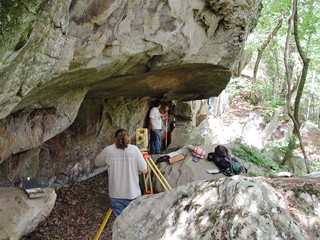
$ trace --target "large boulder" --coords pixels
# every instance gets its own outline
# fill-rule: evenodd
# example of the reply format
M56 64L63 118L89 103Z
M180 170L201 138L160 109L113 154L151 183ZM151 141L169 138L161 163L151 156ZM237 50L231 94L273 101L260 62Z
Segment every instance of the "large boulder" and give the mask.
M182 160L171 164L164 162L158 164L158 167L163 175L170 185L173 188L198 180L210 180L220 178L225 176L221 173L213 174L207 172L208 169L214 169L219 170L214 163L207 160L207 156L203 159L202 159L197 162L193 161L193 158L191 154L192 149L191 145L190 147L185 146L180 149L183 154L186 157ZM156 192L161 192L165 190L162 185L157 178L154 178L154 187ZM208 151L206 152L214 151L213 145L209 145L205 146L198 146Z
M199 180L211 180L226 177L217 167L212 161L207 161L208 153L215 151L216 144L211 144L207 145L190 145L179 148L185 157L183 160L170 164L166 162L162 162L158 163L158 167L161 172L172 188L190 183L191 182ZM247 162L241 159L237 158L237 159L247 170L248 175L252 174L257 175L259 169L254 168L255 165ZM206 154L203 159L198 160L192 156L191 152L195 147L199 147L205 150ZM161 183L157 178L154 178L154 186L155 192L161 192L165 190L165 189ZM213 173L209 170L219 171L217 173ZM229 145L224 145L227 147Z
M269 180L262 178L251 178L240 176L235 176L228 178L222 178L218 180L204 181L196 181L159 194L145 196L131 203L114 222L112 239L116 240L127 239L193 239L199 239L203 240L210 239L266 239L302 239L320 239L320 188L319 181L305 178L290 180L283 179Z
M46 195L45 197L41 198L37 198L29 199L27 195L22 188L5 187L1 187L0 190L0 239L20 239L21 237L30 233L37 227L39 223L49 216L54 206L56 198L56 194L54 189L50 188L45 188L43 189Z

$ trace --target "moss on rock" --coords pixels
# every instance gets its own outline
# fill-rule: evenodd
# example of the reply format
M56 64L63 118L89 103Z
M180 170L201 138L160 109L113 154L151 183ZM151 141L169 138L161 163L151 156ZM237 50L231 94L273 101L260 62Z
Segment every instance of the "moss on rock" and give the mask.
M23 47L26 43L32 31L32 27L35 20L37 16L37 13L41 10L43 5L48 1L46 0L19 0L15 1L9 0L2 0L0 4L0 57L1 55L0 61L3 62L10 52L17 51Z

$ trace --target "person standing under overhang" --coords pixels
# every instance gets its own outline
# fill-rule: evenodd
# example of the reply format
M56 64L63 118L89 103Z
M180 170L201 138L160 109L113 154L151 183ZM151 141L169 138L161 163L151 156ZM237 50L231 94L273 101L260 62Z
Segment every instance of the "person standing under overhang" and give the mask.
M161 145L160 132L162 129L162 121L161 117L164 116L165 116L165 114L161 114L159 110L161 107L161 103L160 101L156 101L154 104L154 106L150 111L149 115L150 131L150 150L151 154L160 154L161 150Z
M95 162L96 166L101 167L107 166L109 195L112 209L115 216L118 217L123 210L134 200L141 196L141 191L139 183L139 172L143 173L147 173L147 164L141 152L137 146L130 144L130 139L128 133L125 129L118 129L115 134L115 143L104 148L100 154L96 157Z

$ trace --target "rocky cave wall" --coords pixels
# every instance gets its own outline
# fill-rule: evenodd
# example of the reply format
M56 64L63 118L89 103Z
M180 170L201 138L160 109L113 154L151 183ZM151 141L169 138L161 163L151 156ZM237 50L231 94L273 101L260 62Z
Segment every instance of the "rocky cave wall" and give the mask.
M157 98L170 103L174 100L181 102L218 96L232 76L240 73L248 58L244 50L245 41L255 25L261 10L261 0L233 1L204 0L166 1L73 0L65 1L44 0L40 1L31 0L27 1L1 1L0 74L0 159L1 176L14 185L22 175L36 176L47 184L63 181L74 181L92 172L94 158L104 145L112 141L114 130L120 127L127 128L132 136L137 126L145 126L145 120L151 101Z

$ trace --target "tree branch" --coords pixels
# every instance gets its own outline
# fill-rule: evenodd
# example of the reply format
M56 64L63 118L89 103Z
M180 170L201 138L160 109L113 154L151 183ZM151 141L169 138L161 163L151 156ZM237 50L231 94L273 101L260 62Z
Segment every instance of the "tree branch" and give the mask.
M252 83L254 85L256 81L257 74L259 67L260 62L263 54L266 48L269 44L272 39L277 33L280 28L281 28L283 20L283 17L281 17L278 22L278 23L266 40L261 46L258 50L258 53L254 68L254 71Z

